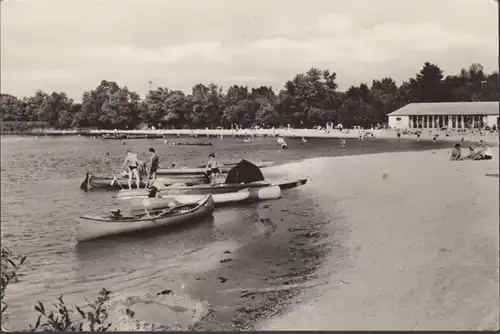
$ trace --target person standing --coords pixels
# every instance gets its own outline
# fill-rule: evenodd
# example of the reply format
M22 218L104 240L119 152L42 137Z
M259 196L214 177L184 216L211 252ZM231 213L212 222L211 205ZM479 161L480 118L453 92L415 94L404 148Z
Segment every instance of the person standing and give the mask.
M129 150L127 150L125 160L122 166L122 170L124 169L127 164L128 164L128 172L129 178L128 183L129 189L132 189L132 178L135 177L136 181L137 189L139 189L140 185L140 179L138 167L138 159L137 154L133 153Z
M156 179L156 173L159 167L159 162L160 158L159 157L156 153L154 148L150 147L149 150L150 154L150 158L149 167L147 175L147 185L148 187L152 185Z
M211 185L213 185L217 183L217 179L221 171L220 167L221 167L215 158L215 155L216 154L212 153L209 155L209 159L205 169L208 176L209 176Z

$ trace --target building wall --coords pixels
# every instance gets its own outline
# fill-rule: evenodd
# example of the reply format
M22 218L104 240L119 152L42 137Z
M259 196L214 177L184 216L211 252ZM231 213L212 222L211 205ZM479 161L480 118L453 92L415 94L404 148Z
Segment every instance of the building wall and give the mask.
M388 124L389 128L406 129L410 127L409 120L409 116L388 116Z
M498 126L499 115L493 115L484 116L476 115L471 116L465 115L450 115L442 116L436 115L430 116L426 115L414 116L400 116L388 116L388 126L391 128L401 129L416 128L428 129L437 128L459 129L474 128L482 128L486 126L492 127L494 125Z
M488 117L487 115L487 120L486 122L489 127L493 127L491 126L496 125L498 128L498 122L499 116L497 115L489 115Z

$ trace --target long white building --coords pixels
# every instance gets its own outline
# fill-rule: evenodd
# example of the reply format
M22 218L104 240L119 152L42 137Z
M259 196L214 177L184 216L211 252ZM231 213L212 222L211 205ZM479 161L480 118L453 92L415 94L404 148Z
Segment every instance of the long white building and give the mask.
M427 129L434 128L440 128L457 129L493 127L499 128L499 102L496 101L492 102L463 102L441 103L411 103L389 114L388 115L388 124L390 128L404 129L415 128L423 128Z

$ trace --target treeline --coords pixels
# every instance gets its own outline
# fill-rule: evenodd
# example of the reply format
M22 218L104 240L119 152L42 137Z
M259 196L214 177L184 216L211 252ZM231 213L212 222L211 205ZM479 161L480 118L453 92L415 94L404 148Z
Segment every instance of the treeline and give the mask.
M190 94L164 87L150 90L143 99L136 93L111 81L103 81L93 90L84 92L80 103L75 102L64 93L46 93L38 90L33 96L21 98L3 94L0 101L0 118L4 121L31 122L44 122L51 127L61 129L76 128L131 129L146 125L158 127L160 123L163 128L214 128L220 126L227 128L236 125L246 128L254 125L265 126L279 126L289 124L295 127L310 127L328 122L341 123L346 127L359 126L366 127L387 122L386 114L414 102L498 101L498 73L486 74L480 64L473 64L456 75L443 76L443 72L438 66L427 62L416 75L398 86L392 78L385 78L372 81L371 85L363 83L358 86L353 86L344 92L338 90L336 73L315 68L303 73L298 74L277 93L271 87L263 86L256 88L234 85L225 90L216 84L196 84Z

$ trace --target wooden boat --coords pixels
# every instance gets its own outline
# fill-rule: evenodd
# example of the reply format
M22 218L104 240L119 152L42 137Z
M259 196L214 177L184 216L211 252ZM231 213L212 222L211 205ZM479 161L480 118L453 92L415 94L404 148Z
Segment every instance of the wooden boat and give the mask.
M88 191L92 189L114 189L112 190L128 189L128 177L116 176L104 176L94 175L91 173L87 173L85 179L80 186L84 191ZM173 176L157 178L154 183L164 187L177 183L184 183L188 185L194 185L203 184L210 181L209 179L203 175L171 175ZM143 180L148 176L144 175L140 182L139 188L142 189L146 188L146 184ZM135 180L134 178L132 187L136 188Z
M190 195L201 195L209 193L213 194L215 196L219 194L225 194L229 198L235 196L234 201L239 201L239 196L242 194L234 195L238 192L247 189L258 189L278 187L280 191L290 189L301 186L307 183L307 179L300 179L295 181L287 181L274 184L267 180L249 183L239 184L224 184L210 185L206 184L202 185L188 186L184 184L173 184L165 188L157 189L158 194L163 197L169 196ZM119 199L128 199L154 197L157 195L152 195L150 189L133 189L131 190L125 189L118 192L116 198ZM220 198L225 198L221 196Z
M157 170L157 175L204 175L206 172L205 166L200 166L195 168L165 168ZM225 164L220 168L222 173L227 173L239 163L228 163L230 164ZM274 161L263 161L254 163L258 168L263 168L272 166L274 163Z
M250 202L276 199L281 197L281 190L279 186L268 186L270 187L256 188L246 188L235 192L215 194L212 195L215 205L224 205L238 203ZM158 205L172 200L184 204L194 203L198 201L205 195L176 195L164 194L166 195L159 194L157 197L149 199L154 203L158 203ZM142 197L133 197L131 203L135 203L147 197L145 195ZM125 197L120 199L126 199Z
M213 185L205 184L189 186L183 183L177 183L161 188L156 187L161 194L180 195L180 194L189 195L217 194L232 193L248 188L259 188L271 186L271 183L267 181L259 181L257 182L242 184L225 184L225 183ZM136 197L145 198L149 196L150 190L148 189L125 189L118 191L116 198L121 199L126 199ZM157 186L156 182L154 186Z
M117 235L129 233L137 233L143 230L164 227L187 222L207 216L212 215L215 205L211 194L201 197L197 202L186 204L182 204L170 201L161 203L151 203L150 199L143 199L143 209L126 216L122 214L120 210L114 210L109 214L94 216L87 215L79 218L76 233L76 238L77 242L100 238L113 235Z

